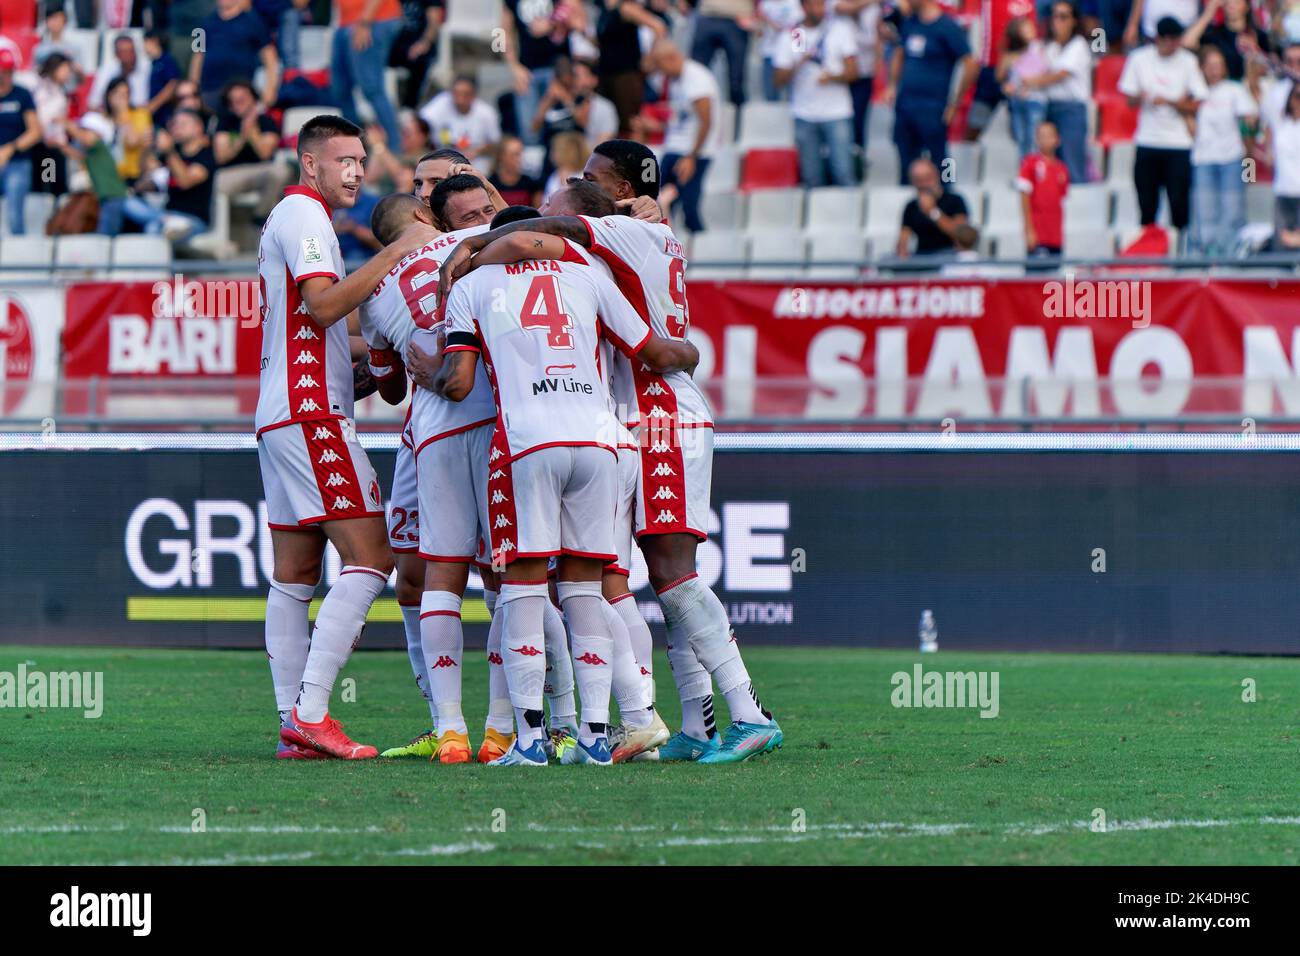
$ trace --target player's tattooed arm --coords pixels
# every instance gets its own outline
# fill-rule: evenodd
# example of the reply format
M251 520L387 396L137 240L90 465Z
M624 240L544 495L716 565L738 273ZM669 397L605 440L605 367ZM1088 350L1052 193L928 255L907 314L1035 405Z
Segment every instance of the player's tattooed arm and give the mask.
M442 341L439 335L439 350L437 354L431 355L423 351L414 341L408 345L406 360L406 368L412 380L418 386L428 391L435 391L435 380L444 363L441 348Z
M685 371L691 374L699 362L699 351L690 341L671 339L653 335L636 355L654 371L662 374L672 371Z
M630 199L618 200L614 204L619 210L627 213L634 219L658 223L667 219L663 208L654 198L647 196L638 196Z
M505 235L494 241L473 257L471 269L485 265L514 263L527 259L562 259L567 251L566 241L558 236L537 232L521 231Z
M354 400L361 400L373 394L378 390L378 386L365 361L360 361L353 365Z
M433 391L448 400L458 402L463 400L470 392L474 383L478 354L470 350L459 350L447 354L435 379Z
M478 265L473 259L487 246L505 236L522 231L540 233L569 239L589 249L592 240L587 225L577 216L559 216L521 220L460 241L452 255L444 261L440 274L439 287L439 301L445 301L454 283Z

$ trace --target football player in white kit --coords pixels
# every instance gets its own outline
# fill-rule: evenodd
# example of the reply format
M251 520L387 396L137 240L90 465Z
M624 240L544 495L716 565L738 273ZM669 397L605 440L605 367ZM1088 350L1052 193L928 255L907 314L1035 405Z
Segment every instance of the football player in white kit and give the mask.
M688 373L657 374L647 363L632 361L627 424L636 433L642 459L636 534L667 624L669 659L683 705L683 731L658 750L660 759L717 763L741 761L779 747L784 737L778 724L761 705L737 647L722 603L697 577L695 555L698 542L705 539L711 478L713 424L706 399ZM666 223L652 223L617 215L605 217L552 217L494 230L465 242L444 266L442 285L454 279L470 258L507 232L525 230L559 235L584 246L608 264L622 293L659 336L681 340L689 327L684 251ZM633 141L609 140L595 147L582 175L617 202L658 195L659 165L652 151ZM710 677L725 695L733 722L721 738L713 734Z
M331 207L351 208L364 178L365 150L358 127L335 116L317 116L302 126L297 147L302 176L271 213L262 231L258 252L263 334L260 393L255 419L259 456L274 556L273 578L268 595L265 636L281 722L279 758L327 757L357 759L377 756L375 748L353 742L327 712L333 684L360 637L371 603L385 585L394 565L386 538L379 486L375 473L356 438L353 420L353 374L346 319L384 274L423 239L412 230L347 277L331 223ZM333 542L343 561L342 573L326 595L310 633L307 610L320 577L326 542Z
M493 438L488 488L493 564L504 568L498 608L505 618L502 657L517 728L516 744L493 766L546 766L542 719L543 683L543 609L547 602L546 563L551 555L559 558L557 592L570 626L574 669L583 705L577 745L562 756L562 763L611 764L607 735L613 642L600 585L604 565L615 559L613 527L617 498L616 420L610 400L607 373L597 357L601 337L659 370L694 368L699 353L689 343L656 337L609 281L574 251L563 258L483 266L456 285L446 303L446 356L435 385L451 401L463 400L474 387L479 357L492 385L498 416Z

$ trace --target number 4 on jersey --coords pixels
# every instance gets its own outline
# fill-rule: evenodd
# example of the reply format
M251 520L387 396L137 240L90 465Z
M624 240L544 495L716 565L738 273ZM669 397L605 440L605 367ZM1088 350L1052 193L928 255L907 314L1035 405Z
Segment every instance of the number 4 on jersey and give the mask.
M565 311L562 304L557 279L554 275L540 275L533 279L525 295L520 317L522 328L528 330L541 329L546 331L548 344L553 349L570 350L574 348L572 319Z

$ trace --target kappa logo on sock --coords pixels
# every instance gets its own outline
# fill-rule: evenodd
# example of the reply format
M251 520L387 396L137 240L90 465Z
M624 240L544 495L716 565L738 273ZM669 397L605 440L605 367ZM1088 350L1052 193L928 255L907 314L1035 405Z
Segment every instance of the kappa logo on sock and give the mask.
M530 645L524 645L519 648L511 648L510 651L531 657L544 653L535 647Z
M502 657L496 652L488 652L487 657L489 664L502 665L503 661Z
M640 667L640 672L642 676L651 676L651 672L643 666Z
M431 669L435 669L443 667L455 667L459 665L449 656L441 655L433 665Z
M608 663L592 652L587 652L574 660L591 665L604 665Z

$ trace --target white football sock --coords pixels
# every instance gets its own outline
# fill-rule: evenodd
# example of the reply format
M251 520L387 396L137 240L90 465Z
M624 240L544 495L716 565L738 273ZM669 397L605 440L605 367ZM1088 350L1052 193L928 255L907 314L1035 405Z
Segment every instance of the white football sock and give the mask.
M579 742L590 745L598 736L606 736L609 717L609 704L613 673L612 661L614 654L613 639L602 607L605 603L599 581L580 582L560 581L556 589L570 627L575 680L582 702Z
M265 645L272 674L277 710L283 715L293 707L301 680L310 645L309 606L315 590L315 585L279 582L272 579L268 595L265 620Z
M489 709L484 728L509 736L514 731L514 714L509 697L501 653L501 641L504 624L504 612L498 605L498 592L484 589L484 601L492 615L487 641L486 653L489 669Z
M711 735L714 725L712 719L712 682L708 673L699 661L687 640L675 640L670 629L667 642L667 654L671 672L681 701L682 731L699 740L707 740ZM705 707L706 701L708 705L707 718Z
M732 720L764 724L769 721L758 706L750 686L751 682L737 646L732 638L726 612L716 595L694 574L658 594L669 633L669 642L675 645L685 639L727 700Z
M567 632L560 612L548 598L543 614L546 660L546 681L544 689L550 713L550 727L563 726L577 732L577 711L574 690L574 677Z
M632 649L639 671L647 685L652 705L656 697L656 690L653 677L653 642L650 629L641 614L636 599L630 592L615 599L611 604L622 620L627 630Z
M419 614L424 658L426 662L428 686L436 709L436 723L439 733L451 730L467 734L467 728L462 711L462 688L463 632L461 614L462 598L452 592L440 591L424 591Z
M613 639L613 660L612 683L613 696L618 705L623 723L635 730L651 725L653 717L652 701L641 675L632 647L627 628L618 612L607 601L602 601L602 610Z
M418 689L429 708L431 716L431 727L436 733L437 721L437 712L429 688L429 682L421 640L420 605L402 605L400 608L403 620L404 631L407 643L408 656Z
M299 719L309 723L318 723L327 715L331 691L335 681L361 636L370 607L387 582L387 575L373 568L346 566L341 569L339 577L326 595L318 612L296 706Z
M502 584L498 605L498 613L504 613L501 654L511 703L515 710L519 749L525 750L544 735L541 723L545 677L544 631L543 620L545 604L548 600L546 584L519 584L506 582Z

